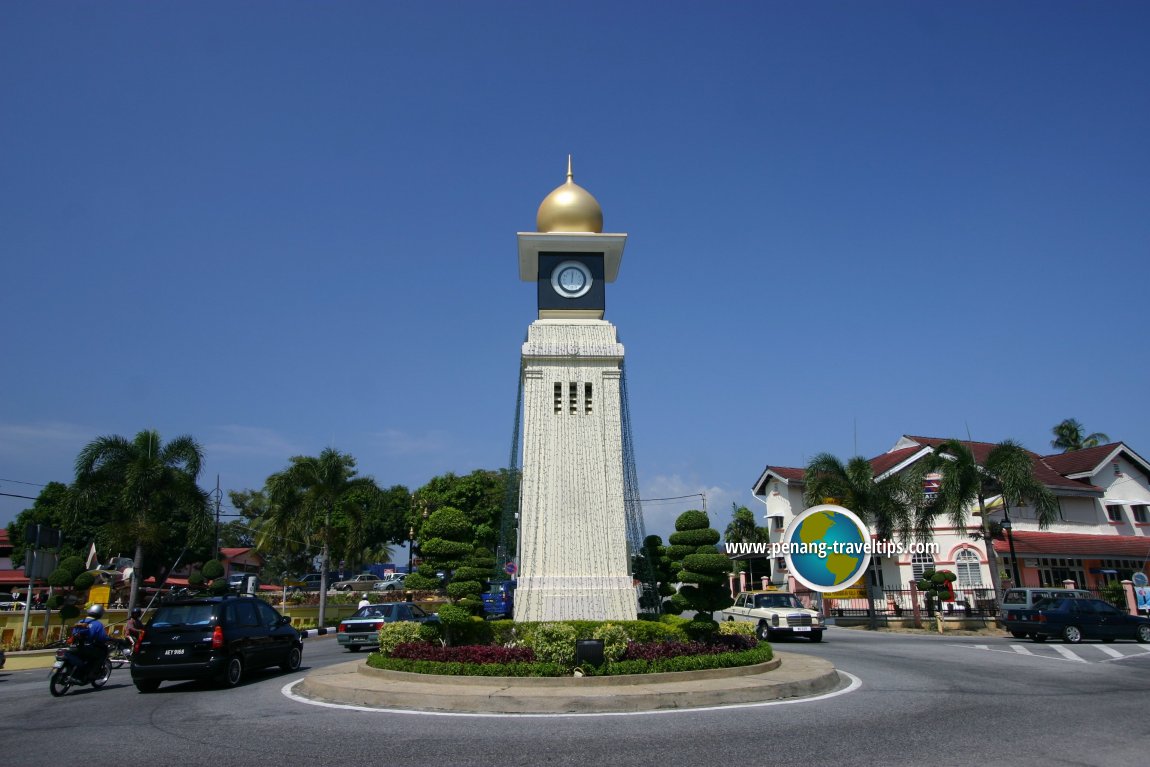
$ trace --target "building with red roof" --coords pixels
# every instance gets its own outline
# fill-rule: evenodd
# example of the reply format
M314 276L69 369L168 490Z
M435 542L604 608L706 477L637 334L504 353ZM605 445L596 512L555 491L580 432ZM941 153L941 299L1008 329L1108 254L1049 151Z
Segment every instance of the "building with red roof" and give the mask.
M1034 509L1024 505L1004 511L1000 497L987 498L987 516L1000 523L1009 514L1020 579L1024 586L1059 585L1071 579L1077 586L1096 590L1115 578L1129 578L1134 571L1148 572L1150 556L1150 464L1124 443L1118 442L1066 453L1044 456L1031 452L1033 476L1053 493L1059 505L1059 519L1044 528L1039 525ZM934 526L932 541L938 545L938 553L882 557L871 586L906 589L926 568L947 568L959 575L958 587L975 590L991 588L984 541L971 537L981 527L977 509L970 509L968 525L955 529L947 519ZM780 540L790 521L804 510L805 469L767 465L753 486L753 494L763 503L772 540ZM904 471L936 451L948 439L905 435L888 451L869 460L876 478ZM1014 568L1008 539L993 541L1001 570L1009 575ZM770 582L780 585L789 584L784 557L770 563ZM983 464L995 443L964 441L979 464Z

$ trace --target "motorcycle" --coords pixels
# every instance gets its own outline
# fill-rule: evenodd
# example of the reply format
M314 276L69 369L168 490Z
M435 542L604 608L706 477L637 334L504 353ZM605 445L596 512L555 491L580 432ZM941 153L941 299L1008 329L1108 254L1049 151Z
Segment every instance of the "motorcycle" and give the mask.
M50 678L49 687L52 697L62 697L74 686L89 684L96 689L102 688L109 680L112 670L111 660L105 656L98 662L85 661L74 647L57 649L56 658Z

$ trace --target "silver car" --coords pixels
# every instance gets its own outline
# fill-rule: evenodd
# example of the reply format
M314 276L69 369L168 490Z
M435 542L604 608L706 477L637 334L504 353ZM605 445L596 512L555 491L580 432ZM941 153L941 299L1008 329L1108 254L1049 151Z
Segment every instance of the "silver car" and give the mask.
M352 652L357 652L363 647L378 648L379 643L378 632L386 623L402 621L413 621L421 623L438 621L438 617L425 611L416 605L404 602L369 605L359 609L356 613L340 622L337 632L337 642Z

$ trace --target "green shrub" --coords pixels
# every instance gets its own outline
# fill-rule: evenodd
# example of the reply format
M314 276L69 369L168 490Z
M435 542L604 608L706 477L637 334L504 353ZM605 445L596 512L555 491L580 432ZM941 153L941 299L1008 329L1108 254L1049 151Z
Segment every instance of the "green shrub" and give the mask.
M592 633L592 638L602 640L604 644L604 659L608 662L618 661L626 650L628 643L631 639L623 627L616 624L608 623L598 626Z
M697 615L695 618L687 622L683 627L689 639L695 641L708 642L719 630L719 624L715 621L703 615Z
M719 626L719 634L724 635L732 635L755 636L755 624L748 621L722 621Z
M202 574L206 580L213 580L220 578L224 575L224 568L222 563L215 559L211 559L204 563L201 569Z
M188 580L190 586L194 588L199 588L203 586L205 582L205 577L202 572L197 570L190 573Z
M399 621L384 624L379 631L379 645L381 654L388 655L400 644L420 641L422 624L410 621Z
M621 661L605 664L598 669L590 668L583 669L585 674L599 676L687 671L744 666L767 662L773 658L772 647L765 642L750 650L691 656L681 656L649 661ZM368 659L368 665L375 668L430 674L472 676L556 677L569 675L568 664L541 662L530 663L478 664L407 660L387 657L381 654L372 654Z
M419 625L419 637L421 641L432 643L438 643L442 641L443 637L442 626L437 622L428 622Z
M569 666L574 660L577 635L576 629L572 625L564 623L547 623L537 626L525 641L535 652L537 658L544 663L553 663Z
M75 588L81 591L85 591L91 588L95 580L93 574L86 572L82 572L74 579L73 584Z

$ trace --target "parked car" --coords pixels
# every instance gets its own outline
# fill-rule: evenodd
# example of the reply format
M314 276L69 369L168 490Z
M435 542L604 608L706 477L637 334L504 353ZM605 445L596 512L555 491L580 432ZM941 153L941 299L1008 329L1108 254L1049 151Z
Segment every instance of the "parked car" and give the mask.
M143 636L132 654L130 670L133 682L141 693L154 692L164 680L212 679L227 687L235 687L246 672L276 665L286 672L296 671L300 666L302 655L302 638L289 620L265 602L255 597L241 595L189 599L165 603L158 607L145 627Z
M381 580L378 576L370 573L362 573L351 578L337 582L331 587L338 591L367 591L371 590L375 584Z
M1091 598L1067 598L1059 597L1038 602L1032 610L1011 611L1014 617L1006 621L1006 628L1016 637L1031 636L1035 642L1043 642L1050 637L1059 637L1068 643L1078 643L1085 639L1099 639L1106 643L1119 639L1133 639L1141 643L1150 643L1150 618L1131 615L1105 601Z
M398 573L381 578L378 582L373 584L372 589L376 591L392 591L403 590L405 587L406 574Z
M756 623L756 635L763 640L769 640L784 636L803 636L816 643L822 640L825 625L817 611L804 606L794 593L775 591L752 591L740 593L732 606L721 612L722 617L729 621L750 621Z
M297 591L314 592L320 590L322 575L319 573L309 573L300 578L290 578L284 581L290 591ZM329 589L333 587L333 584L339 580L338 575L330 572L327 579L327 585Z
M340 622L337 631L337 642L351 652L357 652L364 646L379 647L378 632L386 622L413 621L421 623L438 622L438 616L428 613L416 605L404 602L369 605L359 609L356 613Z
M1007 589L1003 594L998 616L1000 622L1004 624L1008 620L1014 620L1023 610L1032 610L1037 603L1046 599L1059 597L1078 598L1092 598L1092 594L1084 590L1047 587L1038 588L1024 587ZM1028 634L1011 631L1012 635L1016 638L1023 638Z
M5 651L0 647L0 669L3 669L5 662Z

